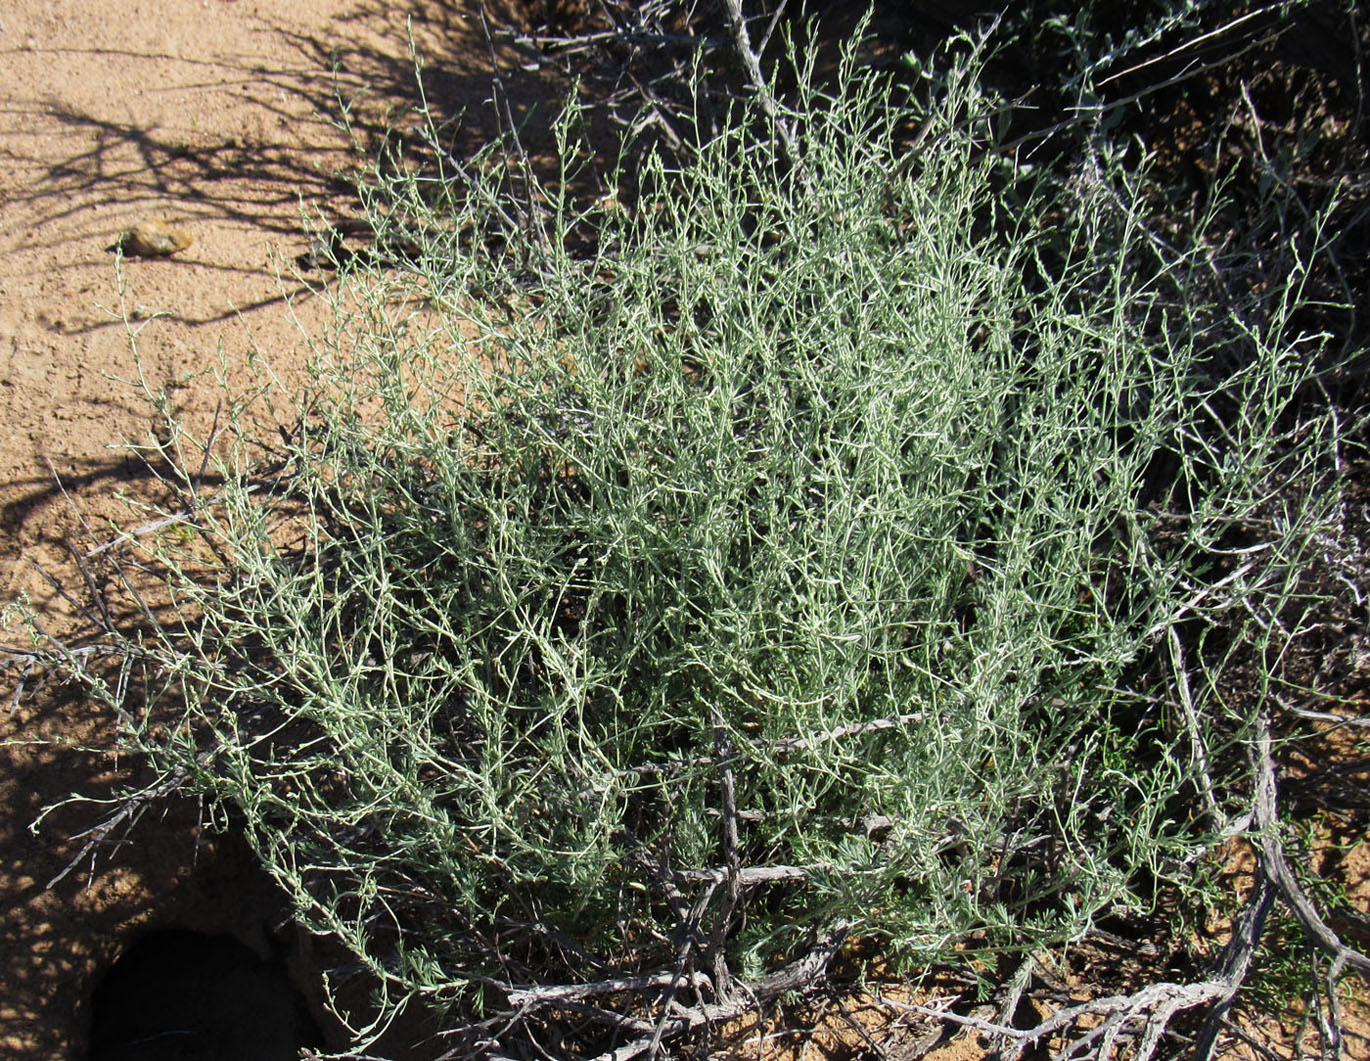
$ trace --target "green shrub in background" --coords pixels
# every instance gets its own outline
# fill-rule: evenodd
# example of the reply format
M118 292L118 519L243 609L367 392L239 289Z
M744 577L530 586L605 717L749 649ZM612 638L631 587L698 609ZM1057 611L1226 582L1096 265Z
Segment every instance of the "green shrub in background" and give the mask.
M1252 702L1217 695L1213 679L1243 637L1239 616L1284 609L1316 508L1271 500L1275 482L1328 467L1331 427L1292 414L1320 341L1294 334L1301 275L1250 307L1205 301L1221 262L1202 240L1169 245L1150 229L1131 176L1102 170L1064 185L1041 180L992 151L994 108L965 62L941 74L926 102L849 68L833 94L804 88L790 117L798 157L772 148L764 116L743 107L682 166L650 154L590 207L553 187L518 260L492 234L502 212L499 186L470 187L436 167L388 182L375 224L417 233L413 269L349 273L299 422L268 460L249 431L210 458L223 483L196 505L197 538L144 536L181 617L129 641L129 658L147 680L99 686L129 716L128 741L234 815L310 926L336 934L382 979L389 1006L411 996L508 1018L511 987L681 972L680 999L723 1000L841 931L879 937L911 962L943 955L972 934L997 950L1078 936L1101 912L1145 905L1157 877L1178 876L1238 812ZM574 115L562 126L567 185L577 172ZM178 433L186 489L196 483L201 455Z

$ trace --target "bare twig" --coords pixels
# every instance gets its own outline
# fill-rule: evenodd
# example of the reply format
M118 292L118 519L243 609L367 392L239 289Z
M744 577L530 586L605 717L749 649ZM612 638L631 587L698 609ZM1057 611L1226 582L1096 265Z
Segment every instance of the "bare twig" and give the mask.
M1176 682L1190 740L1192 763L1208 814L1215 823L1221 822L1223 816L1213 793L1213 784L1204 741L1199 729L1199 721L1193 702L1188 673L1178 632L1172 624L1168 632Z
M709 881L720 883L726 879L736 879L741 886L746 887L765 883L796 882L806 880L816 871L827 867L818 865L810 866L779 866L739 867L735 871L727 867L693 870L681 870L676 873L682 881L693 883Z
M788 118L783 115L760 65L759 57L752 47L741 7L741 0L722 0L732 37L733 49L740 62L755 93L763 111L770 120L792 165L802 173L802 160L794 130Z
M700 974L682 978L676 977L669 973L661 973L650 976L624 977L570 985L535 985L505 988L510 1005L522 1008L530 1008L605 995L637 992L661 989L680 979L694 987L707 986L707 979Z
M1220 1022L1223 1029L1239 1039L1267 1061L1286 1061L1286 1059L1277 1054L1262 1042L1252 1036L1229 1018L1223 1018Z
M1349 726L1370 728L1370 717L1350 716L1339 715L1331 712L1319 712L1299 707L1281 700L1281 707L1291 714L1308 720Z
M504 139L513 146L524 188L522 197L513 199L514 209L522 215L517 233L525 239L536 239L539 248L545 252L551 246L540 201L542 191L534 173L531 161L522 142L509 100L509 94L501 72L502 68L495 46L484 2L480 0L477 9L489 52L492 79L494 88L493 99L498 120L505 126Z
M722 1000L731 995L731 978L726 959L726 944L729 926L742 898L740 844L734 773L732 764L735 748L728 737L721 709L713 706L714 749L719 765L724 854L727 860L724 896L715 920L708 946L708 956L716 990Z
M1271 878L1282 899L1303 927L1312 941L1330 957L1339 968L1370 977L1370 957L1345 945L1337 934L1322 918L1297 881L1286 859L1278 836L1277 787L1268 722L1262 717L1257 721L1257 796L1255 802L1255 821L1261 832L1258 849L1262 872Z
M1221 36L1249 21L1280 11L1281 4L1272 4L1262 8L1242 15L1215 29L1186 40L1163 54L1146 59L1099 82L1099 87L1174 57L1185 51L1191 50L1206 42ZM1287 26L1278 32L1285 32Z
M1208 1003L1222 994L1226 985L1217 979L1192 984L1160 983L1151 985L1133 994L1104 997L1060 1010L1031 1029L1022 1029L929 1006L883 998L882 1003L898 1010L916 1013L977 1030L1005 1041L1010 1045L1004 1055L1012 1060L1032 1045L1073 1028L1081 1017L1104 1018L1059 1052L1061 1057L1077 1057L1097 1040L1103 1040L1094 1053L1102 1059L1124 1033L1131 1037L1141 1034L1141 1040L1135 1055L1138 1061L1148 1061L1158 1047L1174 1013Z
M1278 894L1314 942L1333 959L1325 977L1332 1015L1331 1025L1324 1029L1323 1042L1340 1038L1340 1015L1336 1000L1337 983L1348 968L1365 976L1370 970L1370 958L1346 946L1332 928L1327 925L1299 885L1285 857L1278 833L1277 786L1268 721L1262 716L1257 719L1257 738L1253 752L1257 773L1252 815L1260 834L1257 846L1259 866L1251 898L1223 957L1222 977L1231 986L1216 1003L1198 1038L1193 1055L1196 1061L1205 1061L1212 1054L1219 1030L1227 1025L1227 1013L1245 977L1274 897Z
M786 993L815 985L846 937L848 926L847 921L838 921L825 932L806 956L748 987L728 1001L681 1010L664 1025L664 1035L677 1036L704 1025L726 1021L773 1001ZM595 1061L629 1061L651 1050L653 1039L646 1037L599 1056Z
M1247 975L1275 897L1274 887L1263 873L1257 873L1253 888L1241 917L1234 926L1232 937L1225 949L1219 965L1218 978L1226 984L1221 996L1215 1000L1208 1017L1198 1036L1193 1051L1193 1061L1207 1061L1216 1045L1219 1031L1227 1025L1227 1015Z
M1230 1027L1226 1016L1249 971L1276 895L1283 900L1331 962L1325 976L1329 1019L1323 1021L1323 1043L1338 1041L1341 1033L1336 991L1344 972L1370 972L1370 958L1345 945L1324 920L1302 890L1288 864L1278 838L1277 793L1268 724L1260 718L1253 755L1258 770L1252 817L1260 832L1258 851L1260 866L1251 894L1215 972L1208 980L1189 984L1158 983L1131 994L1096 999L1060 1010L1030 1029L1018 1029L1008 1025L1017 996L1013 988L1030 975L1030 963L1025 963L1011 984L998 1023L918 1004L882 999L883 1004L980 1031L1007 1044L1006 1056L1011 1059L1048 1037L1070 1032L1084 1016L1096 1022L1062 1049L1060 1057L1112 1057L1124 1037L1136 1043L1135 1058L1147 1061L1155 1054L1176 1012L1201 1006L1211 1007L1207 1021L1194 1043L1193 1057L1198 1061L1211 1057L1220 1031Z
M999 1010L999 1023L1007 1026L1011 1024L1021 1000L1022 995L1031 979L1037 960L1036 954L1029 954L1008 982L1002 1003Z
M685 973L692 953L697 947L699 924L716 888L716 884L708 883L692 906L687 920L679 925L677 931L677 955L675 972L670 982L665 988L659 1000L661 1015L651 1032L646 1052L649 1057L655 1057L668 1027L681 980Z
M103 628L99 618L71 595L60 581L44 569L40 563L32 561L33 567L38 573L52 588L56 593L80 613L85 620L95 629Z
M93 656L106 655L116 656L130 654L131 646L115 642L96 642L78 647L59 646L58 653L67 660L88 659ZM15 661L33 665L45 664L51 662L52 657L50 653L0 644L0 653L8 655ZM56 644L49 634L39 628L39 632L46 638Z
M1131 94L1108 102L1083 105L1074 108L1076 113L1049 126L1026 133L998 147L1000 153L1009 154L1031 141L1044 142L1056 134L1077 126L1096 121L1113 112L1131 105L1151 95L1223 67L1258 47L1274 40L1276 36L1272 35L1252 41L1238 52L1207 63L1192 63L1177 74L1162 81L1151 83Z
M96 825L74 835L71 839L85 839L85 843L61 871L48 881L45 887L51 890L107 841L111 833L122 826L126 833L134 827L151 805L183 787L189 776L184 767L176 767L160 781L126 798L115 812ZM206 751L199 756L201 766L209 760L210 753Z
M88 550L83 556L88 559L95 557L120 545L179 523L192 522L196 514L188 510L151 521L133 529Z

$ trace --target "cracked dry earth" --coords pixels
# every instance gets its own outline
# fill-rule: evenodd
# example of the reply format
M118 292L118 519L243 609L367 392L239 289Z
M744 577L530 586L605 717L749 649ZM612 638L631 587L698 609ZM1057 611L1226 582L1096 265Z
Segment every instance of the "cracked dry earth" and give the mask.
M335 173L376 149L386 127L415 97L408 32L428 64L430 100L448 116L466 110L476 136L488 96L493 50L469 4L353 0L7 0L0 8L0 565L5 600L27 594L49 632L67 638L90 629L79 605L54 587L82 583L74 553L110 536L108 519L130 520L119 495L149 490L146 468L118 444L148 439L153 409L137 384L162 393L204 430L213 422L216 372L240 378L251 356L260 355L287 381L307 357L302 334L322 325L327 309L292 263L309 245L302 210L335 216L353 207ZM75 790L98 795L129 779L128 764L106 753L112 722L67 689L29 687L25 696L0 711L0 1056L11 1058L85 1057L92 976L142 931L165 924L235 935L266 951L283 912L279 898L232 843L199 828L199 807L175 804L136 827L121 846L81 860L50 888L82 846L67 838L100 822L106 807L66 807L30 832L41 809ZM121 233L140 223L169 225L191 241L167 257L126 257L118 271L113 247ZM539 93L538 78L528 74L510 89L516 106ZM335 126L340 99L349 101L357 127L349 135ZM20 635L9 622L3 640L14 645Z

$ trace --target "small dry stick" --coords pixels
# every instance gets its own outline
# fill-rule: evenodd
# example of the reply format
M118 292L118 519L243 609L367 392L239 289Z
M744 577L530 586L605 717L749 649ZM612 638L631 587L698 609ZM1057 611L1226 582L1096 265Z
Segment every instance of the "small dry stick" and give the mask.
M511 1005L522 1007L537 1007L545 1005L560 1004L600 995L608 995L661 989L682 979L669 972L648 976L624 977L570 985L534 985L506 989L507 998ZM684 978L693 986L701 986L705 981L700 974Z
M726 1002L678 1009L663 1026L663 1035L676 1036L708 1024L722 1023L773 1001L786 993L812 986L818 982L847 935L848 923L843 920L835 923L822 935L807 955L740 992ZM645 1037L596 1057L595 1061L631 1061L652 1049L653 1042L660 1042L654 1037Z
M1020 1029L923 1005L881 998L884 1004L902 1011L917 1013L978 1030L1005 1041L1009 1045L1004 1054L1010 1061L1030 1046L1073 1027L1082 1016L1102 1017L1103 1021L1063 1048L1058 1057L1077 1057L1097 1040L1104 1040L1093 1054L1103 1059L1120 1036L1141 1021L1142 1039L1136 1053L1136 1061L1150 1061L1174 1013L1208 1003L1222 994L1226 985L1217 979L1199 983L1181 984L1166 982L1151 985L1131 995L1108 996L1058 1011L1032 1028Z
M100 823L75 835L72 839L85 838L85 842L77 853L59 873L47 882L45 888L50 889L59 883L89 856L93 857L96 850L106 842L111 833L122 825L126 831L133 828L151 805L183 787L187 780L185 767L176 767L161 781L125 799L119 808ZM208 761L210 754L206 752L199 755L199 761L202 766Z
M790 161L802 175L802 161L796 136L788 119L783 115L760 66L759 56L752 48L741 7L741 0L723 0L723 5L732 35L734 49L758 98L763 111L771 121Z
M1226 985L1222 994L1214 1003L1203 1027L1200 1031L1192 1055L1194 1061L1207 1061L1215 1048L1220 1030L1227 1025L1227 1016L1238 992L1245 980L1275 898L1275 890L1265 874L1258 873L1243 914L1234 927L1233 935L1224 951L1219 967L1219 977Z
M1370 977L1370 957L1345 945L1338 935L1322 918L1297 881L1286 859L1278 837L1277 788L1268 722L1262 716L1258 721L1256 754L1258 770L1255 821L1261 832L1258 854L1263 872L1270 877L1285 903L1300 922L1309 936L1336 964L1339 974L1343 969Z
M1213 793L1213 785L1203 739L1199 729L1199 724L1192 697L1188 673L1179 636L1173 625L1169 631L1169 642L1173 660L1174 672L1191 744L1191 760L1197 775L1197 781L1208 812L1215 823L1221 823L1222 815Z
M720 999L727 999L731 993L731 978L726 959L726 942L729 926L742 897L740 844L734 770L732 764L736 749L727 735L721 711L715 705L713 709L714 751L719 764L724 851L727 862L724 896L715 920L708 947L715 987Z

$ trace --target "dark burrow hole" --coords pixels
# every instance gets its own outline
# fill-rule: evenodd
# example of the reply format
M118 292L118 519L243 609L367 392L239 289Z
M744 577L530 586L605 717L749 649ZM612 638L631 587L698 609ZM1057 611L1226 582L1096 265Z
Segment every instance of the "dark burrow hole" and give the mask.
M266 958L232 935L213 935L182 929L160 929L138 936L97 983L93 994L89 1061L295 1061L302 1047L322 1048L324 1040L284 962Z

